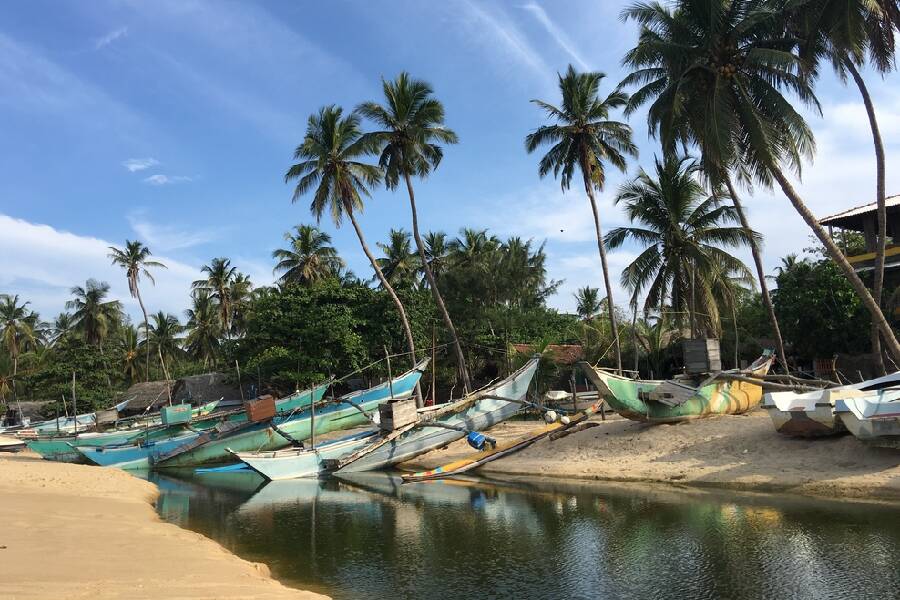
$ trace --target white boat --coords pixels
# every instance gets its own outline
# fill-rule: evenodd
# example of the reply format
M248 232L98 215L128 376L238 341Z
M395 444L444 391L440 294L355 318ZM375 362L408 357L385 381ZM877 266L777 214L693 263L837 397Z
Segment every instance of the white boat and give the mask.
M883 389L863 395L836 400L834 411L848 429L856 438L873 445L896 448L900 448L900 389Z

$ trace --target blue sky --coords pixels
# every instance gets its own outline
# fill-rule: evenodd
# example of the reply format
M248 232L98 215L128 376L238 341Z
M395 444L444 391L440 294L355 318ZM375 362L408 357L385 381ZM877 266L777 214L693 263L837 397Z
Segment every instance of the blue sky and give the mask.
M636 38L635 27L617 20L624 2L567 2L329 2L37 1L0 4L0 289L0 293L19 293L47 318L61 311L70 287L91 276L109 281L131 314L138 314L121 273L109 265L105 247L138 237L170 266L146 292L149 308L181 313L188 303L188 284L211 257L227 256L259 284L272 282L270 253L293 224L310 221L307 202L290 204L291 189L282 180L309 113L332 102L350 108L362 100L379 99L380 79L405 70L430 82L446 106L447 124L458 132L461 143L448 149L437 173L416 187L423 227L455 233L462 226L487 227L500 236L515 235L547 242L551 278L566 280L551 305L570 311L574 289L587 284L602 287L589 209L582 191L561 192L556 182L537 178L536 157L525 153L522 138L543 120L529 98L556 100L555 74L569 65L609 73L601 92L608 92L623 76L620 59ZM874 199L874 162L865 115L857 94L827 74L818 87L826 119L810 115L820 148L814 163L806 168L800 190L816 214L825 215ZM765 261L771 269L785 253L809 246L807 231L781 194L759 191L747 199L753 225L766 235ZM888 151L888 194L900 192L900 169L893 169L900 146L900 92L895 75L884 79L868 74ZM406 196L381 190L372 197L361 220L372 246L392 227L410 227ZM350 228L323 224L354 271L364 277L371 272ZM641 153L627 174L651 165L657 148L638 113L631 121ZM606 230L625 221L610 200L624 175L611 172L601 206ZM638 249L626 247L609 255L615 279Z

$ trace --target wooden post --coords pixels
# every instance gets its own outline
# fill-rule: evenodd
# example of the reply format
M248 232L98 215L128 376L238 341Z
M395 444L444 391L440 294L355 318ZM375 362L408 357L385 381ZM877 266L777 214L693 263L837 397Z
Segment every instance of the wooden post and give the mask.
M77 437L78 428L78 424L77 417L78 419L77 408L77 402L75 390L76 379L75 378L76 376L75 371L73 371L72 378L73 409L74 415L74 431Z
M384 347L386 357L386 361L388 372L388 380L390 396L391 399L394 399L394 395L392 379L392 374L390 356L386 347Z
M166 382L166 389L168 397L168 404L171 408L172 404L172 399L170 383L170 378L163 358L161 353L161 349L158 348L158 355L160 359L160 362Z
M311 395L310 416L310 448L313 449L315 448L315 400L314 395ZM333 391L332 396L333 398Z
M432 359L431 363L432 375L431 387L432 395L432 400L431 402L432 406L436 406L436 389L435 385L436 375L436 338L435 327L433 324L432 347Z
M239 360L235 359L235 364L238 380L239 390L241 395L242 403L245 400L242 387L241 380L241 375L238 361Z

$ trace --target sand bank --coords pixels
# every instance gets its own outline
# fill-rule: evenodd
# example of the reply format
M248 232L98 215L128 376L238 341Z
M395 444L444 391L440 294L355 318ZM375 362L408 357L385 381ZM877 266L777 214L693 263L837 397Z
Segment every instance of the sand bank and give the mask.
M870 448L849 435L815 440L791 439L776 433L767 414L759 410L746 415L724 416L669 425L647 425L616 418L603 421L592 419L595 426L554 441L543 440L518 453L485 465L480 472L526 475L570 477L629 482L663 482L759 491L773 491L836 497L900 500L900 450ZM443 450L438 450L403 465L404 469L432 468L472 453L462 439ZM511 439L538 426L535 422L506 422L490 430L490 435L500 440Z
M2 518L0 525L0 564L4 565L0 585L0 597L14 599L37 598L95 599L99 598L234 599L271 600L325 598L316 594L290 589L271 579L266 566L242 560L209 539L160 520L151 504L157 497L156 486L118 470L43 461L29 451L13 455L0 455L0 502Z

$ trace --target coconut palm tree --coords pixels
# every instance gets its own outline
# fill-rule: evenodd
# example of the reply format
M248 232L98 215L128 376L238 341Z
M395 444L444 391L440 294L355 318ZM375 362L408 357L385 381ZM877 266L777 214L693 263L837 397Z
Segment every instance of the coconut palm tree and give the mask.
M24 345L35 338L32 315L28 308L29 302L20 302L19 296L3 294L0 298L0 335L4 348L13 362L12 374L9 384L14 400L17 396L16 391L16 379L18 372L18 360Z
M660 4L637 3L624 11L623 16L641 23L639 44L626 54L625 63L635 70L623 82L641 86L631 97L630 109L650 101L648 116L650 129L659 135L665 153L674 155L679 145L699 147L704 170L713 177L725 178L734 172L767 188L776 183L850 282L871 315L893 358L900 363L900 344L880 308L850 264L788 180L785 167L799 173L802 159L812 157L816 144L810 127L783 92L788 92L814 109L820 109L802 58L794 51L796 44L785 32L783 15L771 4L757 0L681 0L674 10Z
M378 263L386 279L395 287L415 287L421 267L416 253L412 251L411 246L410 234L402 229L390 229L388 243L376 243L377 247L383 252L384 256L378 259Z
M337 251L331 244L331 236L317 227L305 224L296 226L293 233L289 232L284 234L284 239L289 243L289 247L276 249L271 255L278 261L272 272L281 273L280 280L283 284L292 283L307 285L335 275L346 264L339 257Z
M625 106L629 96L616 87L604 100L599 97L599 86L605 74L592 72L578 73L570 64L565 74L559 76L559 85L563 101L560 107L538 100L532 100L556 123L542 126L526 137L526 149L530 153L545 145L553 145L543 157L538 165L541 178L552 172L560 180L563 190L568 190L576 168L581 172L584 187L591 204L607 298L609 316L617 367L622 372L621 349L615 315L613 296L595 191L602 191L605 183L605 162L624 172L626 168L626 156L637 156L637 149L631 139L632 133L629 125L608 119L612 110Z
M176 316L160 311L151 316L151 322L147 333L143 342L161 361L160 365L164 375L169 372L169 368L183 353L180 344L179 336L183 331L183 327Z
M51 332L50 339L52 343L55 343L67 334L75 329L75 321L71 313L66 312L62 312L55 318L51 326Z
M447 262L449 251L446 233L439 231L435 232L429 232L425 234L424 238L426 250L426 257L433 275L436 280L440 280L442 276L448 268Z
M303 141L295 150L294 157L298 162L289 168L285 176L285 182L297 181L292 198L293 203L306 193L314 192L310 208L312 213L319 221L327 209L337 227L345 216L351 221L361 246L378 278L396 306L407 341L411 362L416 363L415 343L405 308L394 290L385 277L367 244L355 213L363 209L363 197L370 197L370 189L381 182L382 174L378 167L359 160L374 153L373 141L362 137L359 116L352 113L344 118L342 108L332 105L324 108L309 117L306 134ZM421 391L416 387L417 404L422 405Z
M251 280L249 276L237 271L230 286L228 294L230 302L231 308L230 335L235 336L242 336L245 330L246 318L247 311L254 296L254 292Z
M689 158L669 158L662 162L657 158L655 178L641 170L635 179L622 185L615 200L616 204L623 204L630 221L639 225L615 228L607 234L605 241L610 248L617 248L630 239L644 246L644 250L622 273L621 284L632 291L632 302L645 293L644 312L659 311L670 305L675 314L675 321L682 326L685 313L689 315L692 335L697 328L698 307L706 324L698 329L714 332L718 331L718 306L715 302L716 286L723 283L721 273L743 277L750 276L746 266L722 247L735 248L750 242L751 237L759 235L740 226L729 226L740 221L736 209L720 203L720 197L707 194L696 176L699 166Z
M125 247L121 249L111 246L109 256L113 265L119 266L125 271L131 296L138 300L144 319L144 329L148 329L148 319L147 312L140 294L139 283L141 275L145 276L153 285L155 281L149 268L167 268L162 262L150 260L151 250L138 240L126 240ZM149 379L150 355L148 350L146 357L146 375Z
M588 286L579 288L575 294L577 305L576 312L582 319L587 321L591 320L602 310L601 301L599 295L599 289Z
M424 81L410 77L408 73L402 71L394 81L382 81L384 104L365 102L357 108L360 114L374 122L381 130L366 134L381 150L379 163L384 172L384 183L388 189L396 189L402 179L407 189L412 215L412 230L427 282L451 339L460 374L465 390L472 389L468 372L456 331L428 261L425 244L420 234L412 177L426 178L440 163L444 152L439 144L455 144L458 140L456 134L444 125L444 108L441 102L433 97L433 88Z
M137 382L141 376L141 368L139 362L139 334L137 330L134 326L129 324L122 328L118 341L118 350L120 363L124 377L131 384Z
M100 282L94 279L88 279L84 287L78 286L71 288L74 299L66 302L66 309L73 310L72 317L76 329L82 333L87 343L100 346L102 352L103 341L119 326L122 316L122 307L120 302L116 300L107 300L110 288L108 282Z
M205 279L194 281L192 285L192 289L207 291L216 302L218 307L220 321L223 333L228 334L230 330L232 313L231 288L238 273L237 268L231 265L230 259L222 257L212 259L209 265L204 265L200 270L207 275Z
M185 350L192 359L202 362L204 367L215 366L218 361L221 331L221 327L217 315L216 304L207 291L199 290L192 295L192 308L186 310L187 328L188 333L185 340Z

